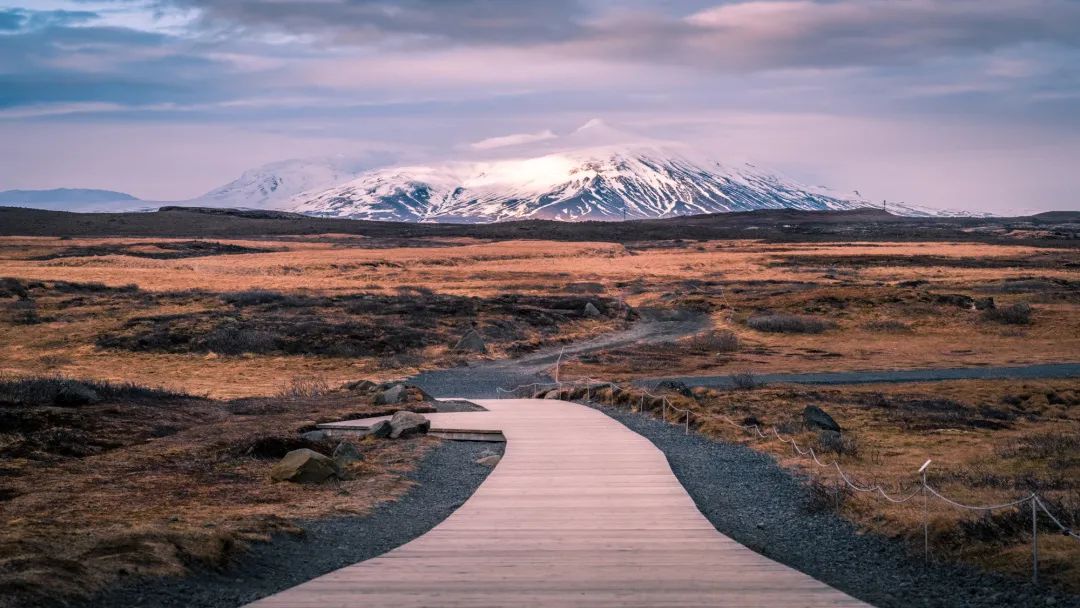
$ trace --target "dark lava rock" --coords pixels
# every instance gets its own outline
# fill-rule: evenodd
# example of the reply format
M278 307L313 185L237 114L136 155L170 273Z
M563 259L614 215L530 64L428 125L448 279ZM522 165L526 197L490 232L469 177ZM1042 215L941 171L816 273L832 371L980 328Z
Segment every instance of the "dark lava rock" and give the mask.
M803 411L803 420L805 425L810 428L837 432L841 432L842 428L831 416L819 407L812 405L808 405Z

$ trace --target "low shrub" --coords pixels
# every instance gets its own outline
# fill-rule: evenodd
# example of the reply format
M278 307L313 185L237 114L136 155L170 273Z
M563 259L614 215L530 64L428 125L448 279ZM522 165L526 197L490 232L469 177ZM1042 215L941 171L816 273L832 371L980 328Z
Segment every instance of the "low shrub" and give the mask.
M807 316L784 314L770 314L752 317L747 320L747 325L754 330L772 333L820 333L835 327L835 323L827 320Z
M810 513L834 512L841 510L852 494L852 490L842 482L824 482L817 479L813 479L808 483L803 505L805 510Z
M278 399L291 400L299 400L315 398L328 393L332 390L326 379L322 377L297 377L285 383L277 394Z
M822 453L831 453L840 456L848 456L857 457L859 452L857 440L850 435L834 431L823 431L818 432L815 438L814 445L815 451Z
M1029 304L1021 302L1009 306L994 308L989 308L983 311L983 318L988 321L1011 325L1028 325L1032 323L1032 309Z
M740 346L740 342L737 335L730 331L713 331L696 335L688 339L686 343L691 349L710 352L720 353L735 352L739 350Z
M882 319L868 322L864 327L868 330L889 333L908 333L912 331L912 326L903 322L891 319Z
M112 383L96 381L75 380L59 376L51 377L30 377L24 378L0 377L0 405L25 406L52 406L71 407L96 403L102 400L121 398L155 398L176 397L181 395L162 389L152 388L129 383Z
M11 319L14 324L25 325L34 325L42 322L35 301L31 298L17 300L10 305Z
M764 385L752 371L743 371L731 375L730 378L733 387L740 390L751 390L759 388Z

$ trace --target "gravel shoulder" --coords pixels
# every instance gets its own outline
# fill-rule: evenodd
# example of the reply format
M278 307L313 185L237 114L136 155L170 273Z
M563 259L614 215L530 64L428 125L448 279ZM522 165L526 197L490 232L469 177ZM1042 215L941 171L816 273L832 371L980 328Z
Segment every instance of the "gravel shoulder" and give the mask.
M305 532L301 538L279 535L270 542L255 544L226 571L199 570L183 578L143 579L116 586L82 603L66 604L83 608L173 607L216 608L240 606L351 564L378 556L422 535L442 521L466 501L486 478L491 469L475 463L485 449L502 453L503 443L445 441L426 454L423 460L409 478L418 483L399 500L381 505L367 516L312 520L298 522Z
M939 563L925 564L898 542L872 534L862 534L849 523L831 513L809 513L805 508L807 493L799 478L777 465L771 458L740 445L717 442L694 433L686 436L681 427L608 406L592 406L652 441L666 455L675 474L705 516L722 533L761 554L799 570L878 607L961 607L982 608L1018 606L1080 607L1080 596L1066 595L962 565Z

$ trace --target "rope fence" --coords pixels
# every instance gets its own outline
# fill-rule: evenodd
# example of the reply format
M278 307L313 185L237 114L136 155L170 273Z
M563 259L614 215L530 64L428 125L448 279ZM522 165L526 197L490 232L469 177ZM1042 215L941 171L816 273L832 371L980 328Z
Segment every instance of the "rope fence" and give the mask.
M667 396L654 394L646 389L638 387L638 412L645 413L645 398L661 401L661 420L683 425L684 434L689 434L691 418L719 421L765 440L776 440L790 445L796 455L806 457L817 466L834 470L845 486L856 492L876 495L894 504L905 504L921 496L923 501L924 558L928 560L930 555L928 503L931 497L958 509L986 513L998 510L1029 505L1032 513L1032 583L1038 584L1038 515L1040 511L1058 528L1062 535L1080 540L1080 532L1066 525L1050 511L1043 498L1034 492L1018 499L997 504L979 505L964 504L943 494L928 483L926 471L932 460L927 460L920 470L920 482L914 490L905 494L891 495L880 484L864 485L858 483L834 460L823 462L811 446L801 447L793 437L784 437L774 425L764 430L760 424L742 424L723 414L711 414L675 406ZM609 388L608 405L616 406L616 391L630 395L630 390L622 389L617 383L589 378L570 381L537 382L506 389L500 387L496 389L498 397L532 397L545 388L562 392L566 386L586 389L585 400L591 402L598 389ZM669 421L669 409L675 417Z

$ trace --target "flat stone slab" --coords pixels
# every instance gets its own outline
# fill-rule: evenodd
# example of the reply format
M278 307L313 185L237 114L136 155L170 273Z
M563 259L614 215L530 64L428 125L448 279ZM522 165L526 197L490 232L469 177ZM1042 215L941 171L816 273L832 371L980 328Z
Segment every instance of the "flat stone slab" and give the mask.
M508 442L501 462L469 500L429 533L382 556L341 569L252 604L259 607L320 608L366 606L701 606L822 607L867 605L804 574L762 556L719 533L700 512L672 472L664 455L648 440L592 408L559 400L510 399L473 401L489 411L429 414L433 427L502 432Z

